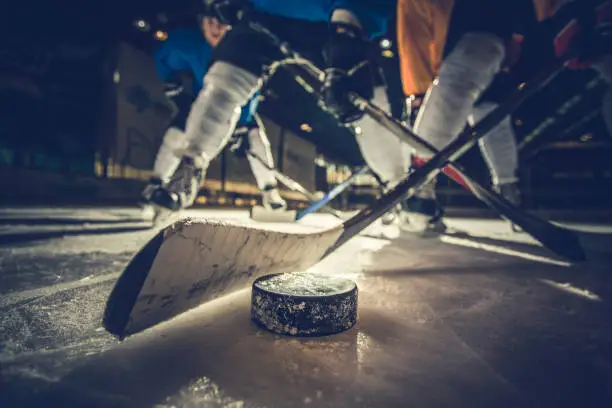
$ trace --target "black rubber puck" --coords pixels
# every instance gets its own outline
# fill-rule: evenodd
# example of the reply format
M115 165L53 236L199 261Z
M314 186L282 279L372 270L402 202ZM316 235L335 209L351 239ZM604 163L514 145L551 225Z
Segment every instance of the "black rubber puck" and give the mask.
M357 321L358 290L355 282L349 279L310 273L288 273L268 275L258 278L252 285L251 316L256 324L272 332L283 335L296 336L321 336L339 333L347 330L354 326Z

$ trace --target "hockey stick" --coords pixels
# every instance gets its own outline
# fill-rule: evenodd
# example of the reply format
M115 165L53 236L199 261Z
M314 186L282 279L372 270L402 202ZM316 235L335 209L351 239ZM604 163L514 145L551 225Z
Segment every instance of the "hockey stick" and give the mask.
M523 101L552 80L563 68L565 59L556 61L552 67L529 83L523 83L506 101L484 118L475 126L464 131L443 150L439 151L429 143L419 137L395 119L363 98L353 94L351 98L356 107L363 111L406 143L418 151L436 155L432 160L416 170L408 180L415 180L414 184L408 182L407 191L417 188L436 177L439 172L448 169L449 177L468 188L483 202L536 239L543 245L559 255L574 261L581 261L585 259L584 252L576 235L570 230L556 226L521 210L498 194L483 186L467 175L461 167L453 162L475 145L476 142L519 106ZM288 43L284 42L269 30L258 23L251 21L251 27L267 35L283 54L292 60L296 60L316 78L322 78L323 72L292 49Z
M560 60L530 83L524 85L504 103L490 113L470 131L461 133L457 139L373 204L342 224L325 230L314 231L295 225L284 231L244 225L237 221L219 221L204 219L184 219L162 230L135 255L121 275L109 297L104 316L104 328L122 338L160 323L203 303L248 286L253 279L267 273L290 272L305 269L317 263L374 222L417 188L437 175L448 162L461 156L480 138L494 127L526 98L560 71L564 62ZM565 254L573 260L585 259L580 246L571 241Z
M267 163L260 157L248 149L247 154L256 160L274 174L276 179L290 189L303 195L310 201L311 206L296 215L296 220L298 220L308 213L316 211L320 209L334 216L339 219L343 220L342 214L339 212L325 205L335 197L335 196L330 199L325 200L319 198L309 191L296 181L281 172ZM299 215L305 211L309 211L301 215ZM332 192L330 191L324 198ZM316 204L316 208L312 209ZM340 193L340 190L336 195Z
M355 172L353 172L351 176L336 186L325 195L324 197L317 201L313 202L311 206L299 212L296 217L296 221L311 213L315 212L320 209L325 207L329 202L335 198L341 193L359 176L367 173L371 170L368 166L364 166ZM335 213L336 217L344 220L339 211L337 216Z
M493 193L465 175L453 162L459 158L475 145L479 139L483 137L527 98L554 78L564 67L566 58L558 60L529 83L524 83L503 103L483 118L478 124L462 132L456 138L421 167L416 169L407 179L403 181L391 192L381 198L376 213L380 216L393 207L402 196L414 194L415 189L430 181L438 175L446 165L452 165L474 190L477 196L534 237L552 251L572 261L584 261L586 257L578 238L573 232L556 226L523 212L497 194ZM420 142L420 149L435 151L432 146L429 150L427 144L395 120L373 106L363 98L353 95L353 100L356 105L396 134L401 135L407 141ZM353 236L352 230L360 231L371 223L368 218L361 213L346 222L345 229L335 245L329 249L330 253Z

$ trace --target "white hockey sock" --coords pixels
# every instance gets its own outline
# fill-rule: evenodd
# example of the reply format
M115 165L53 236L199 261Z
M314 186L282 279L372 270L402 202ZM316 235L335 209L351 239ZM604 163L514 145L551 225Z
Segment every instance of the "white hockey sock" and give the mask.
M259 79L256 76L245 70L225 62L215 62L204 78L204 85L192 107L188 118L186 132L188 144L185 154L194 157L198 165L209 162L219 154L231 136L240 116L241 107L247 102L257 89Z
M259 128L250 129L248 134L250 149L252 153L262 159L269 167L274 168L274 161L269 141L267 137L262 123L258 121ZM267 186L272 186L278 184L273 172L257 159L247 155L248 160L259 189L262 190Z
M163 183L167 182L177 169L181 159L178 152L186 146L187 141L184 133L176 127L170 127L167 130L163 138L162 144L158 150L153 169L152 177L159 178Z
M518 159L518 153L515 135L510 116L508 116L503 120L485 136L479 140L479 146L485 161L490 171L492 180L495 185L500 184L513 183L517 181ZM472 113L467 120L472 127L499 105L491 102L483 102L475 106Z
M357 124L361 132L356 136L356 140L359 146L365 161L374 173L391 188L407 176L411 164L410 160L412 149L410 146L404 143L396 136L368 116L366 114ZM373 103L389 114L390 112L390 105L384 87L377 87L374 91Z
M415 123L415 133L429 142L438 149L442 149L463 130L474 104L484 90L488 87L499 70L505 54L503 42L497 36L483 33L468 33L460 40L447 58L443 61L438 77L428 91Z

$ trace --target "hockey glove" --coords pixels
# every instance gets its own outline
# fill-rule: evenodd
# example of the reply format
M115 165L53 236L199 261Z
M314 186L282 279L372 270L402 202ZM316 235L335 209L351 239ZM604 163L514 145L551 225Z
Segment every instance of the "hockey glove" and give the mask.
M195 98L189 93L184 91L184 87L178 82L171 81L164 83L164 92L169 101L174 107L176 111L170 125L171 127L175 127L184 132L185 131L187 118Z
M247 153L250 149L250 145L249 134L253 128L248 126L238 126L235 130L230 139L229 144L229 149L238 157L243 158L247 158Z
M569 52L579 52L579 57L568 62L568 69L587 69L604 54L610 54L612 50L612 1L607 1L594 8L580 1L576 0L561 7L554 16L557 33L554 40L554 45L557 56L562 56Z
M424 94L415 94L409 96L406 100L406 111L404 117L404 121L407 122L410 128L413 128L421 106L424 98Z
M363 117L363 113L350 102L348 95L353 92L369 100L373 97L373 69L369 57L369 43L361 29L352 25L339 23L331 23L332 31L330 38L323 49L323 55L325 59L325 78L321 93L321 102L328 111L336 116L343 123L352 123Z

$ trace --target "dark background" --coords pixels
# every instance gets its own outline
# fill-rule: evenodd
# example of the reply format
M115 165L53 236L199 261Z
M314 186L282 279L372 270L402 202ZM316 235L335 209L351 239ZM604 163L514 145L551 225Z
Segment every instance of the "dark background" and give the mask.
M5 148L0 156L0 164L16 167L40 167L51 171L91 173L95 156L104 143L106 120L103 103L116 58L116 46L121 40L150 53L159 43L154 34L157 30L168 31L177 26L194 25L193 3L187 0L175 1L62 1L53 2L12 2L4 6L0 65L0 147ZM598 110L605 86L593 71L565 72L517 111L513 117L520 147L521 179L530 206L572 207L578 205L589 207L607 207L612 205L610 194L612 182L611 143ZM304 91L287 72L281 72L270 84L259 112L316 144L319 151L332 161L353 166L362 164L362 159L351 133L337 125L333 119L317 107L315 98ZM387 36L392 40L392 58L383 58L383 66L393 96L401 98L394 37L394 23ZM474 150L463 159L478 177L486 179L488 175L478 151ZM470 197L459 194L448 199L450 204L475 203ZM536 68L544 64L544 56L537 53L529 56L530 64ZM133 22L144 18L151 26L144 32L136 28ZM314 131L306 133L300 130L301 123L310 123Z

